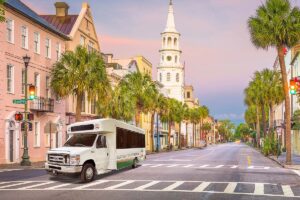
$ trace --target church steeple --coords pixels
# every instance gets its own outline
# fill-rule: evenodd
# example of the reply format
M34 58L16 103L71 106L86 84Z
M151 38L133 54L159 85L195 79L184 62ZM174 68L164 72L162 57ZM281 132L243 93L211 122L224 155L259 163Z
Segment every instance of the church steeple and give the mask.
M166 27L164 31L165 32L177 32L176 28L175 27L174 12L173 8L173 4L172 0L170 0L168 12L167 22Z

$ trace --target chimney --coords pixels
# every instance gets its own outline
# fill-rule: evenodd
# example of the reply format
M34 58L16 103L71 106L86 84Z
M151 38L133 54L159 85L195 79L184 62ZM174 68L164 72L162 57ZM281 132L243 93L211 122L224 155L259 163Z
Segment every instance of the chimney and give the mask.
M59 17L66 17L68 16L68 12L69 6L67 3L63 2L57 2L55 3L56 11L56 16Z

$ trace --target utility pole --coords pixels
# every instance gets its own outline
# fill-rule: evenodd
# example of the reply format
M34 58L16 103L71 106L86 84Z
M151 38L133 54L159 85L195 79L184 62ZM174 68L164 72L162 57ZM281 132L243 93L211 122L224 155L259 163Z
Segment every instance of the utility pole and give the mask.
M27 137L28 131L28 105L27 82L27 77L28 67L30 59L30 57L28 57L27 55L23 57L23 59L25 66L25 76L24 80L25 84L25 96L24 113L24 146L22 160L20 164L23 166L30 166L31 164L28 153Z

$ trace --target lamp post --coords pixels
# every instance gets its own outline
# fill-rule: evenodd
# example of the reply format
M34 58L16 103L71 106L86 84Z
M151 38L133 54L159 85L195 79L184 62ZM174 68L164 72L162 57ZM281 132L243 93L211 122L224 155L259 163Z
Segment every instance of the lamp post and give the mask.
M28 153L27 139L28 129L28 120L27 116L28 112L28 102L27 85L27 75L28 67L30 59L30 57L26 55L26 56L23 57L23 59L25 67L25 76L24 80L25 88L25 97L24 114L24 136L23 134L24 140L24 146L22 159L21 164L23 166L30 166L31 164Z

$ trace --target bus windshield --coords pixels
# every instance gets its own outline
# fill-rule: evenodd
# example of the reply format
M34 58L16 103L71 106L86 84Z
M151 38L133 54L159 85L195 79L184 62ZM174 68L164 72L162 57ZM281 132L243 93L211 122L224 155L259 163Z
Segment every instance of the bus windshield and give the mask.
M64 146L81 147L91 147L93 144L97 135L95 134L88 134L84 133L86 134L74 134L64 145Z

